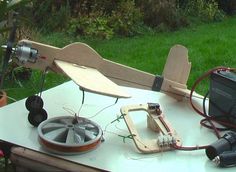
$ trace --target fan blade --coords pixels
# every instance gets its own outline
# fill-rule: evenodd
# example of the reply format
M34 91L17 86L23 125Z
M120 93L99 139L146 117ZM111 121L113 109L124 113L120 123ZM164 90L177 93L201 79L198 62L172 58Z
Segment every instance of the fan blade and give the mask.
M62 128L60 129L54 130L45 134L45 137L50 138L48 139L56 141L61 142L65 142L68 130L67 128Z
M75 137L75 133L73 129L74 128L69 128L66 139L66 143L65 141L66 144L71 144L69 145L77 143L78 139L77 141Z
M42 132L43 134L48 133L55 130L62 128L66 127L65 126L64 124L56 123L49 123L43 127Z

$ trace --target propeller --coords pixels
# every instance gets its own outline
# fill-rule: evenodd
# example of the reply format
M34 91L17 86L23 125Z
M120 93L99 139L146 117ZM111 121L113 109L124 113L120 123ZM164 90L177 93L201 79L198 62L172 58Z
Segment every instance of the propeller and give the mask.
M14 17L13 21L13 25L8 38L7 45L1 46L6 49L4 59L3 57L2 69L0 79L1 79L0 84L0 89L2 89L4 78L4 76L6 72L11 56L12 52L14 51L13 47L16 35L17 24L17 20L16 15L17 17L18 13L14 13L13 17Z

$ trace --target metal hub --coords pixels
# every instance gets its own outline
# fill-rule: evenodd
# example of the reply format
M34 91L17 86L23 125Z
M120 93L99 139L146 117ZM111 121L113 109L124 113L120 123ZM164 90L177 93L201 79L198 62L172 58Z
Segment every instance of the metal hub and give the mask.
M74 154L83 152L91 150L97 147L101 143L102 137L102 131L100 127L95 123L88 119L81 117L63 116L49 119L41 123L38 128L39 140L40 144L45 148L50 151L54 153L63 154Z

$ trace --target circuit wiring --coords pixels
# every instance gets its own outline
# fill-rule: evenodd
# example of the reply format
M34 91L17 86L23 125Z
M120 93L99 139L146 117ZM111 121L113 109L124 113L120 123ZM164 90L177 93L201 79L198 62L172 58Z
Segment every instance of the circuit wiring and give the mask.
M193 100L193 93L200 82L210 76L210 74L216 71L235 71L236 69L234 68L221 67L217 67L215 68L214 68L205 73L196 80L193 85L190 93L190 97L189 100L192 107L197 113L198 114L204 118L200 122L201 125L205 127L213 130L218 139L221 137L220 132L221 131L223 130L234 129L236 128L236 125L226 122L220 121L217 119L213 117L211 117L206 114L205 103L208 93L204 96L203 101L203 111L200 110L194 105ZM174 144L173 147L174 148L180 150L192 151L193 150L206 149L209 145L186 147L182 146L178 146ZM214 122L221 125L225 127L226 128L216 127L216 126L214 123ZM209 124L208 126L206 123L207 121Z

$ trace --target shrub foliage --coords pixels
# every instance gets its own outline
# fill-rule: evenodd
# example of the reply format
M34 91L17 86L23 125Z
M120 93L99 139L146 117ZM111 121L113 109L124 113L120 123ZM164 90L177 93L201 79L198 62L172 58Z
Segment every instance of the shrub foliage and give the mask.
M138 27L142 21L142 15L138 7L135 6L135 2L132 0L116 0L112 1L102 0L69 0L65 1L41 0L33 0L33 16L35 20L37 25L42 27L44 32L45 31L65 30L69 34L74 36L83 35L87 36L104 38L109 39L115 34L129 36L136 34L136 27Z
M62 31L74 36L83 36L96 37L108 39L115 35L132 36L138 33L145 28L149 27L155 30L175 30L181 27L186 27L190 22L189 18L193 17L205 22L221 20L224 16L221 9L230 14L232 14L236 5L235 0L114 0L110 1L106 0L46 0L26 0L30 2L28 6L20 8L21 15L31 21L31 26L37 27L40 31L47 32Z
M175 30L180 27L188 25L188 23L187 18L182 15L178 7L178 2L175 0L138 0L137 3L138 5L141 9L144 15L144 23L152 27L159 27L157 26L168 28L172 30Z
M219 8L221 9L226 13L230 15L232 15L236 13L236 1L234 0L218 0Z
M199 18L203 21L209 22L210 21L221 21L224 16L222 12L220 11L218 3L214 0L195 0L193 1L189 1L185 4L184 8L183 8L188 15L194 16Z

